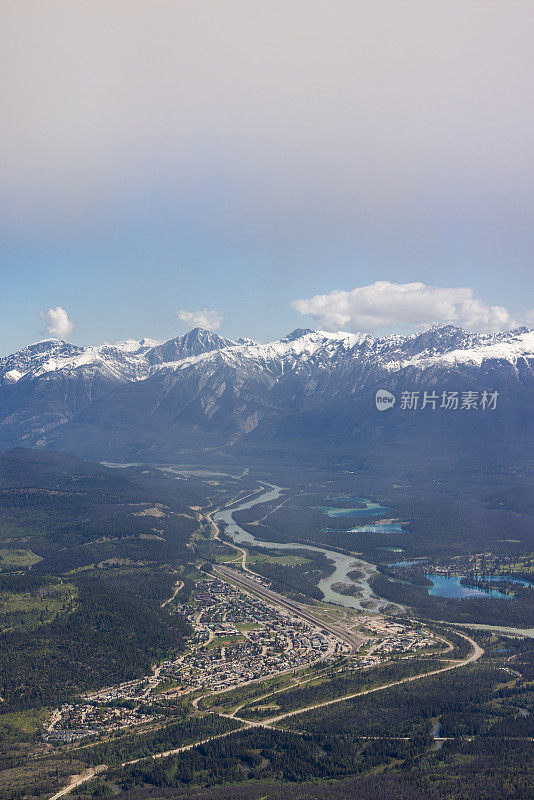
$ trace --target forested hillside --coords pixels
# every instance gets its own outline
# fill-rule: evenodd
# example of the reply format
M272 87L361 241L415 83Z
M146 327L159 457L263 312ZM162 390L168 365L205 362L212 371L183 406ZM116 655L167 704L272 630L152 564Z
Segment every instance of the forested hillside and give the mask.
M192 507L206 502L200 486L194 479L165 478L159 471L135 468L115 470L65 454L20 449L0 455L0 552L4 557L0 565L0 695L3 699L2 712L57 704L77 691L146 674L155 660L182 648L188 625L178 616L171 617L160 605L171 592L180 571L192 555L186 544L197 524Z

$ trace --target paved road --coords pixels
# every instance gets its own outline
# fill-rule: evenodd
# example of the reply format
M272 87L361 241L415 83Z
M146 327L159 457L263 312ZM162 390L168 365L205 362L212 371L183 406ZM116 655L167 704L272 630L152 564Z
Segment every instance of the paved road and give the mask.
M107 765L100 765L93 768L90 768L80 775L76 775L71 777L68 785L52 796L49 800L57 800L71 791L78 786L89 780L99 773L104 771L108 768Z
M240 732L257 726L257 723L245 722L241 727L218 734L212 736L205 739L163 752L156 753L150 756L145 756L132 760L124 762L119 766L123 767L130 766L148 758L155 759L163 758L184 752L200 745L222 738L226 737L234 733ZM54 798L49 799L54 800Z
M268 601L273 602L291 611L307 621L312 623L349 645L352 651L358 650L365 641L365 637L347 633L333 625L324 622L313 615L298 603L265 588L254 579L261 577L247 567L247 550L233 543L226 542L241 554L241 566L244 571L251 575L252 580L247 580L247 578L223 566L214 566L215 571L221 576L232 579L250 590L254 591ZM205 515L214 533L214 538L220 540L220 528L211 516L216 510ZM291 498L287 498L275 508L278 508ZM275 509L266 515L263 519L275 510Z
M322 702L306 708L288 712L260 722L253 722L236 718L244 723L241 728L229 731L164 752L154 754L148 758L154 759L161 758L180 753L210 741L228 736L234 733L256 727L272 727L278 722L294 715L306 713L313 710L364 695L387 689L397 685L414 681L464 666L479 659L483 655L484 651L475 641L465 634L459 634L471 643L473 651L467 658L450 664L445 667L418 675L405 678L383 685L332 700ZM68 785L52 796L49 800L57 800L68 793L76 787L89 780L97 774L108 769L107 765L103 764L86 771L80 775L72 776ZM125 762L121 766L125 767L136 763L148 757L143 758Z
M247 557L247 551L243 548L231 542L223 542L240 553L241 566L243 570L255 576L256 574L251 571L246 565ZM205 514L206 518L211 526L216 540L221 541L220 536L220 531L219 527L212 518L211 514ZM249 496L245 496L241 501L245 499ZM216 513L217 509L210 513Z
M322 702L305 708L287 712L265 720L263 724L271 725L289 717L302 713L306 713L314 710L365 695L424 678L462 667L477 660L483 655L484 651L475 641L465 634L460 634L464 638L470 642L474 650L467 658L457 662L453 662L444 667L421 674L404 678L382 685L338 698Z

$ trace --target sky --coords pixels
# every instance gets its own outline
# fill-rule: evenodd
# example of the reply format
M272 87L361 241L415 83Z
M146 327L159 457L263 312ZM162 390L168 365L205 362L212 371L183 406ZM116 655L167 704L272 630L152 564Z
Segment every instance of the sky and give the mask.
M145 337L166 339L199 324L233 337L246 336L266 342L299 327L405 333L435 322L451 322L472 330L493 331L534 323L533 270L534 250L534 6L531 0L327 0L272 0L252 4L249 0L90 0L4 0L0 14L0 354L47 336L60 336L82 344Z

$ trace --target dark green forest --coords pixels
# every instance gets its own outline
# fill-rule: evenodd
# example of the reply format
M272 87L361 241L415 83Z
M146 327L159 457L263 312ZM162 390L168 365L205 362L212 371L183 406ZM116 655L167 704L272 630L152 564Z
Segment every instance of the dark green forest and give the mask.
M190 507L206 501L198 482L167 478L155 470L114 470L63 454L20 450L0 455L0 546L33 553L38 560L30 569L0 573L0 691L3 712L45 705L55 705L81 689L93 688L145 674L155 660L181 649L189 626L178 616L160 608L192 552L185 546L197 524Z
M95 797L108 791L109 782L119 784L123 800L144 800L150 798L205 798L209 800L228 798L279 800L283 797L295 798L383 800L396 796L409 800L466 800L470 797L479 800L526 800L530 797L534 775L532 728L529 711L534 712L534 687L525 674L519 679L510 675L503 649L514 655L514 663L531 662L532 646L519 640L506 645L494 636L485 638L486 655L482 661L462 670L461 675L449 672L295 716L280 724L288 730L257 728L236 733L162 760L146 760L95 783L87 794L80 790L81 797ZM441 737L449 737L437 748L432 737L437 728Z
M266 779L248 783L211 783L209 787L195 785L190 782L174 787L166 787L164 778L159 782L163 785L134 786L120 795L121 800L170 800L181 798L191 800L356 800L445 800L531 800L534 777L532 745L527 742L498 739L449 742L439 751L405 753L402 746L385 743L371 749L365 754L354 746L355 766L384 755L390 759L390 768L384 771L378 769L375 773L333 781L320 781L310 778L300 783L292 783L286 779ZM106 796L108 790L97 783L88 798ZM306 764L306 757L301 755L303 748L299 748L300 763ZM409 755L404 759L395 759L396 755ZM228 771L236 765L233 759ZM254 762L254 751L249 759Z

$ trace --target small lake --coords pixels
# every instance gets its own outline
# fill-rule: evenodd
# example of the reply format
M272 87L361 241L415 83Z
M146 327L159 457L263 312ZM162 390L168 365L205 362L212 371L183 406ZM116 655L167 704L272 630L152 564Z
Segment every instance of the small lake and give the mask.
M510 599L510 595L505 594L497 589L486 589L478 587L469 587L461 584L462 576L448 577L434 574L430 574L425 576L432 581L433 585L429 590L429 594L440 597L461 598L483 596L501 599ZM484 581L493 582L498 582L504 580L508 582L529 587L533 587L532 582L517 578L507 578L501 575L482 576ZM397 562L397 566L402 565Z
M392 511L392 509L363 498L333 498L333 501L346 500L346 502L356 502L364 505L364 507L352 508L347 508L331 506L319 506L314 508L321 511L331 518L337 518L363 516L379 516L387 512Z
M400 523L388 522L381 523L380 521L369 525L354 528L349 532L362 533L405 533L404 529Z
M404 533L405 530L400 523L383 522L385 523L378 522L368 525L355 527L350 529L328 528L322 529L322 532L335 533Z
M458 599L474 597L489 597L501 599L510 599L510 596L503 593L496 589L485 589L477 587L470 587L461 584L462 576L457 576L451 577L430 574L425 576L434 584L428 590L429 594L433 596Z

